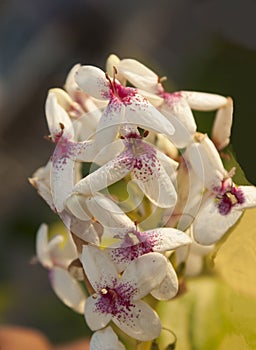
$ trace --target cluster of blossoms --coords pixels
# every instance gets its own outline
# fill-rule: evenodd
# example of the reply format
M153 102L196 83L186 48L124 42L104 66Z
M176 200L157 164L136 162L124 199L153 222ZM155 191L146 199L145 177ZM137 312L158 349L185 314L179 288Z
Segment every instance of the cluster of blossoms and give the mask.
M228 171L224 168L220 153L229 143L233 111L233 99L215 94L188 91L166 92L163 85L164 79L134 59L120 59L113 54L107 59L106 72L94 66L74 66L68 75L64 89L56 88L49 90L46 102L45 113L50 133L48 137L56 146L47 165L37 170L30 181L40 195L65 223L66 232L49 236L47 224L42 224L37 233L36 249L38 260L49 272L51 284L58 297L68 306L85 316L86 323L93 332L90 349L125 349L111 326L122 331L130 337L142 342L155 339L161 334L161 322L159 316L144 298L150 294L150 300L169 300L177 295L182 278L176 274L180 263L186 266L186 275L193 275L200 272L203 257L213 246L237 221L245 208L256 206L256 188L252 186L237 186L232 179L235 169ZM192 110L207 111L216 111L211 137L198 131Z

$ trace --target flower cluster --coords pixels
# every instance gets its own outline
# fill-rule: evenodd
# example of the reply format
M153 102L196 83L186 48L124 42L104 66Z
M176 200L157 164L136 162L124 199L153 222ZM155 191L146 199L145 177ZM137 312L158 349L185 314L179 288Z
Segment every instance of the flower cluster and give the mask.
M235 169L228 171L224 168L220 153L229 143L233 116L233 103L231 98L209 93L187 91L167 92L163 86L164 79L134 59L120 59L112 54L107 60L106 72L94 66L74 66L68 75L63 89L55 88L49 91L45 107L45 112L49 130L48 139L55 144L54 152L46 165L35 172L30 181L53 211L57 213L65 224L66 232L49 236L46 224L42 224L37 233L36 249L38 260L48 270L52 287L60 299L68 306L85 316L86 323L94 333L91 339L91 349L125 349L109 323L114 324L130 337L142 342L155 339L161 334L161 322L159 316L144 297L150 294L152 300L170 300L178 293L180 281L177 268L180 263L186 264L186 274L195 274L200 272L203 256L237 221L245 208L256 207L256 188L252 186L237 186L232 179ZM193 110L206 111L217 111L210 137L197 130Z

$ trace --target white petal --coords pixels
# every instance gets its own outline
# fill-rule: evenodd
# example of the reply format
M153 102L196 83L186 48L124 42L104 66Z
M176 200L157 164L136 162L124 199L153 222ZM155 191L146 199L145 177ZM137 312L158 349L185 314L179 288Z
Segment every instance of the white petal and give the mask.
M160 108L160 110L166 117L174 127L175 131L170 140L179 148L183 148L187 146L192 140L193 136L196 131L196 124L190 107L185 99L181 97L177 99L174 95L174 100L172 103L168 103L168 99ZM172 94L169 95L171 98Z
M47 268L51 268L53 264L50 257L48 245L48 226L45 224L41 224L37 232L36 237L36 254L39 261L43 266Z
M98 245L100 244L100 240L99 238L102 234L102 230L103 230L100 224L91 220L92 221L84 221L80 220L75 217L72 217L70 227L70 231L76 236L82 240L82 241L92 243L90 244Z
M167 155L160 151L156 150L157 157L163 166L166 172L173 182L174 181L176 180L176 172L178 168L179 164L179 163ZM166 139L167 141L169 140L167 139Z
M181 91L182 96L185 98L192 109L202 111L209 111L218 109L225 105L227 101L226 97L216 94L206 93L202 92L186 91Z
M73 192L81 193L87 195L97 192L120 180L126 176L130 171L130 167L126 166L127 157L126 152L122 152L118 157L104 165L78 182L73 188Z
M91 216L90 213L87 208L86 203L86 197L83 195L75 193L70 194L65 201L65 206L74 216L80 220L84 221L88 221L91 220Z
M104 72L100 69L94 66L90 66L88 65L86 66L81 66L78 70L75 77L75 80L80 88L85 92L90 95L98 99L102 100L109 99L110 97L110 88L108 80L107 80Z
M142 231L142 236L143 236L151 242L153 243L153 250L157 252L162 252L175 249L181 246L186 245L191 243L191 240L188 235L181 231L174 228L162 227L164 228L158 228L151 230L143 232Z
M212 135L211 137L215 145L218 150L221 150L229 144L230 140L231 130L233 115L233 101L230 97L228 98L227 99L227 104L219 109L216 114L214 122L212 131Z
M132 178L149 199L156 205L163 208L169 208L174 206L176 202L177 198L176 191L170 178L161 164L151 165L157 161L153 159L152 163L149 163L151 160L142 156L143 165L142 169L136 169L135 167L132 173ZM144 162L147 161L147 164ZM155 167L158 165L158 168ZM149 172L152 171L152 174Z
M197 175L203 182L207 188L211 190L216 187L221 187L222 179L228 174L224 168L220 157L218 152L213 143L208 137L207 135L203 135L200 143L194 143L189 146L187 150L189 159L193 169Z
M131 97L130 103L126 105L125 119L129 122L142 128L166 135L169 138L171 138L175 131L173 125L169 122L165 116L164 116L144 98L137 93L132 99Z
M113 330L110 326L109 326L104 329L94 332L90 340L90 350L125 350L125 348L123 344L119 341L117 336Z
M168 261L166 273L165 277L159 286L151 292L151 295L158 300L167 300L171 299L177 294L178 290L178 279L175 271L171 263Z
M111 288L115 283L118 278L118 274L116 269L114 265L105 253L98 248L91 246L84 246L81 258L81 261L86 274L91 284L95 291L99 292L103 288L107 286Z
M241 204L234 207L234 209L238 209L238 210L250 208L256 207L256 187L254 186L239 186L239 189L242 190L243 194L244 194L245 202Z
M54 267L50 272L50 276L51 284L55 292L65 305L66 305L79 313L83 314L86 298L85 294L78 281L72 277L70 273L63 269L58 267Z
M158 82L158 75L156 74L144 65L137 61L138 60L130 59L122 59L117 66L118 72L119 72L132 84L136 87L146 91L155 92L153 93L157 92Z
M121 85L125 86L126 84L126 80L125 78L119 70L118 69L116 74L116 71L117 67L120 61L119 57L117 55L113 54L112 54L107 58L106 65L106 70L109 75L109 76L113 78L115 75L115 79L117 79L120 83Z
M212 244L216 242L227 232L229 228L233 226L242 214L242 211L235 210L231 210L229 214L225 215L221 215L218 210L217 206L214 201L214 196L210 196L204 203L201 208L193 223L194 228L193 232L195 240L200 244L204 245L208 245Z
M131 310L127 311L127 315L124 317L113 317L113 322L123 331L131 337L141 341L146 341L151 340L156 338L160 335L161 329L161 323L159 318L157 314L149 305L142 301L133 302L134 307Z
M73 142L73 148L74 150L71 155L71 158L75 160L75 161L84 162L92 162L96 156L98 151L94 140L90 140L90 141L77 142Z
M124 145L123 141L124 140L118 139L108 144L107 144L101 148L95 143L95 147L97 150L95 157L93 159L93 163L97 164L98 165L102 165L110 161L119 155L124 149Z
M124 119L125 112L125 108L123 104L116 98L112 98L110 102L104 111L100 120L97 127L95 139L98 149L101 150L101 149L115 140L119 132L120 126Z
M53 162L51 170L51 185L54 205L59 213L64 210L64 203L66 199L71 192L74 184L74 168L75 164L74 160L69 158L68 154L63 154L62 158L58 153L62 152L61 147L57 144L53 157Z
M71 120L66 111L59 104L56 96L54 92L50 91L48 94L45 107L46 118L47 120L48 126L50 133L53 137L54 140L56 136L58 136L63 135L70 139L74 137L74 132ZM61 125L63 124L64 128L63 130Z
M144 90L138 89L137 88L138 93L147 99L153 106L157 108L161 106L164 101L164 99L160 96L150 92Z
M113 234L123 229L128 230L132 230L134 227L134 223L130 219L120 208L117 204L107 197L97 194L92 197L88 198L86 202L88 209L97 220L106 228L113 230Z
M98 309L96 304L100 296L98 297L95 295L91 295L87 300L85 306L85 319L87 324L90 328L92 330L98 330L105 327L110 321L112 317L112 315L107 313L103 313Z
M79 89L77 84L75 80L75 77L76 73L81 66L81 64L77 64L72 67L67 76L64 87L66 91L67 91L70 96L74 97L74 93L76 93L78 89Z
M121 279L122 283L129 283L136 288L136 293L133 298L134 300L138 300L145 296L149 293L161 283L166 274L167 262L166 258L162 254L158 253L148 253L132 261L124 272Z

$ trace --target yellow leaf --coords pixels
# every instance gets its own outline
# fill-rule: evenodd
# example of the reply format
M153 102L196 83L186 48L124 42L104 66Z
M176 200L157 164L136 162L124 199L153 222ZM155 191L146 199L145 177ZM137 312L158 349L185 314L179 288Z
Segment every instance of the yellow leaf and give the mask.
M251 350L251 349L245 340L243 336L235 334L233 334L225 337L225 338L218 349L219 350L228 350L232 349L239 350Z
M216 253L214 260L214 267L218 274L235 290L248 296L256 298L256 274L255 270L256 262L256 209L250 209L245 211L244 215L239 223L232 231Z

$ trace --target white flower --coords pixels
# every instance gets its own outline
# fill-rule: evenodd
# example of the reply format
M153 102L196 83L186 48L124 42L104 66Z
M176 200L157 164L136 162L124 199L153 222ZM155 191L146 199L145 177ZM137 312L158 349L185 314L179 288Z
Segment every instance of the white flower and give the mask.
M45 107L47 120L50 133L50 138L56 143L56 147L52 157L51 180L51 188L54 206L60 214L64 208L64 201L71 192L75 179L75 161L91 161L94 159L96 152L94 140L79 142L75 141L75 133L72 122L69 116L62 106L58 102L57 96L54 91L50 91L48 94Z
M123 144L124 150L112 160L104 165L78 182L73 189L73 192L82 193L86 195L99 191L120 180L129 174L149 199L155 204L161 207L171 207L175 205L177 195L173 184L171 178L173 178L177 167L177 163L156 149L151 145L143 141L141 137L136 133L131 132L122 140L115 141Z
M77 253L76 248L68 232L67 231L65 237L62 235L57 235L49 240L48 235L48 228L46 224L42 224L37 232L36 243L36 252L38 260L43 266L49 270L49 276L52 288L56 294L62 301L66 305L79 313L83 313L86 296L78 281L69 273L68 268L71 262L77 258Z
M141 232L136 225L136 228L126 233L119 247L116 247L112 249L107 249L106 251L116 265L119 272L123 271L132 261L145 254L152 252L163 252L170 251L182 246L190 244L191 240L188 235L174 228L158 228ZM178 290L178 281L176 273L170 261L167 258L167 268L166 275L160 285L150 293L158 300L168 300L174 297Z
M174 93L169 93L165 91L160 78L152 71L136 60L130 59L122 59L117 66L118 71L136 87L143 91L139 91L155 104L160 111L171 123L174 126L175 132L170 138L173 143L179 148L183 148L192 141L192 138L196 130L196 126L192 112L187 101L180 92ZM148 93L157 95L158 98L155 102L155 98L147 94Z
M110 326L107 327L101 330L94 332L91 338L90 343L90 350L125 350L125 348L123 344L119 341L117 336L113 330Z
M188 150L190 162L195 172L201 179L204 183L207 190L204 194L201 207L193 223L194 229L194 238L199 244L209 245L214 243L218 240L227 232L229 228L233 226L242 214L244 209L256 206L256 186L238 186L234 184L231 178L234 172L234 168L229 174L224 168L219 154L212 141L205 135L199 139L199 142L192 144Z
M122 123L130 123L143 128L162 133L169 137L174 133L174 128L168 120L143 97L139 94L135 88L127 87L122 86L115 78L112 79L99 68L92 66L81 66L77 72L76 81L82 90L94 97L101 100L109 101L109 102L103 113L97 128L96 141L99 149L107 144L112 142L116 137Z
M161 331L161 325L159 317L153 309L146 303L140 299L144 297L160 284L166 273L166 258L159 253L150 253L140 257L131 263L120 277L115 266L103 251L95 247L85 245L81 259L86 275L96 293L88 298L85 307L85 318L88 325L92 330L98 330L105 327L111 320L123 331L132 337L138 340L145 341L158 337Z
M139 62L133 59L121 59L117 64L117 68L121 75L131 82L134 86L138 88L140 93L148 98L172 124L175 129L175 134L169 139L179 148L185 148L192 140L193 136L196 131L196 124L191 109L202 111L210 111L225 107L230 104L230 100L220 95L190 91L181 91L170 93L165 91L162 82L165 78L165 77L161 79L157 74ZM232 111L229 107L223 110L225 115L228 115L228 122L225 120L225 137L221 136L215 140L219 142L220 137L222 145L227 143L232 122ZM223 117L218 115L216 129L219 124L223 124ZM215 130L213 131L214 137L216 134Z

